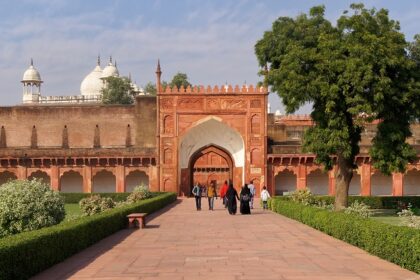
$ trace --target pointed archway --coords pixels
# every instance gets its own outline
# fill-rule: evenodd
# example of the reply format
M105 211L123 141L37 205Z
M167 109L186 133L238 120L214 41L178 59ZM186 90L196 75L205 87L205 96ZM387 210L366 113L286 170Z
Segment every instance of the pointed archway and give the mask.
M191 194L193 184L196 182L208 186L211 181L215 181L217 190L218 191L224 181L233 181L233 167L235 166L231 155L224 149L213 144L202 147L191 156L189 164L189 178L190 182L189 184L190 188L189 193Z
M179 144L179 171L180 193L189 197L191 193L194 163L204 154L212 152L225 160L228 166L229 172L229 179L233 181L234 186L240 186L244 183L245 151L244 142L241 134L225 123L219 118L214 116L210 116L196 122L185 134L181 136Z

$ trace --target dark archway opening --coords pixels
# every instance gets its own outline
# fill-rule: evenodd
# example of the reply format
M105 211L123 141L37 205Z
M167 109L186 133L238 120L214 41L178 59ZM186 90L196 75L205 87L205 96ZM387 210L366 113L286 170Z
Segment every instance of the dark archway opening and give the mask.
M231 154L224 149L215 145L209 145L204 147L203 147L194 153L191 157L189 163L189 175L190 187L189 194L191 195L192 188L196 182L207 187L213 180L216 184L216 187L218 194L221 187L225 181L232 182L233 178L233 172L234 164Z

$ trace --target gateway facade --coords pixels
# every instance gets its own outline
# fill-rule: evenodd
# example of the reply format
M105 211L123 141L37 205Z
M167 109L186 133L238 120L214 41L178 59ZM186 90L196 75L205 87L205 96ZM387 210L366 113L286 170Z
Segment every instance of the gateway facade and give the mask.
M267 112L267 88L251 86L199 86L184 88L162 88L160 81L161 71L158 64L156 86L158 90L157 96L144 95L140 88L134 105L102 105L93 87L100 89L103 85L90 78L101 79L99 64L85 79L83 90L90 92L87 97L60 98L56 97L43 98L40 93L41 77L31 69L24 78L24 105L0 108L0 183L15 178L39 178L50 184L52 188L64 192L121 192L130 191L137 185L149 186L152 191L173 191L189 197L194 182L205 184L215 180L219 188L225 180L231 180L237 188L252 180L259 190L265 184L273 195L308 187L315 194L335 194L334 170L324 174L321 166L314 164L314 155L301 153L302 136L305 129L313 124L309 116L276 116ZM361 153L356 160L357 165L349 193L355 195L420 195L420 164L418 160L410 166L405 174L396 173L391 176L385 176L372 167L368 153L370 141L375 131L375 124L371 124L364 133L361 145ZM412 129L414 137L408 140L420 151L420 124L413 124ZM116 66L109 62L115 76Z

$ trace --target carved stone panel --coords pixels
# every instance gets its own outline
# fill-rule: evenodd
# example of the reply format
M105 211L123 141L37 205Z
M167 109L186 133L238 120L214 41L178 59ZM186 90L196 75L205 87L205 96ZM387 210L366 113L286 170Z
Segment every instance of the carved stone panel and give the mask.
M260 108L261 106L261 100L257 99L253 99L255 100L251 100L250 103L250 107L253 108Z
M247 105L246 100L240 99L222 99L220 108L223 109L246 109Z
M203 101L202 99L192 98L183 98L178 100L178 108L181 109L193 109L198 110L203 108Z
M173 105L173 101L172 98L161 98L160 101L160 105L162 109L172 109Z

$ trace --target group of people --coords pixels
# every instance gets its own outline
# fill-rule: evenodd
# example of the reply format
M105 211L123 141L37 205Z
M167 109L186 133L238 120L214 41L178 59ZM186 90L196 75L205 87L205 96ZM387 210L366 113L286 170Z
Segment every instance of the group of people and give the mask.
M253 209L254 203L254 198L256 194L256 189L254 185L252 179L249 184L245 184L242 188L239 195L232 183L228 184L226 180L220 190L220 196L223 200L223 204L228 210L229 214L235 215L237 211L237 201L240 200L240 214L251 214L251 209ZM196 205L197 211L201 211L201 198L206 190L206 195L208 199L209 206L209 210L214 210L214 200L217 199L216 183L212 181L207 189L207 190L202 186L198 182L194 186L192 192L195 198ZM267 202L270 197L270 195L265 186L264 186L261 192L260 196L263 203L263 210L267 209Z

